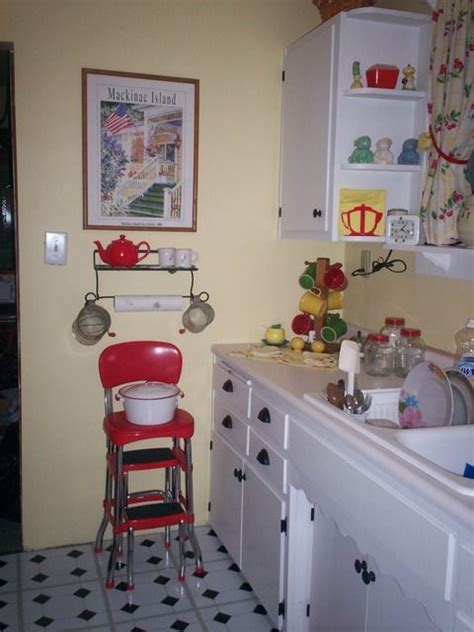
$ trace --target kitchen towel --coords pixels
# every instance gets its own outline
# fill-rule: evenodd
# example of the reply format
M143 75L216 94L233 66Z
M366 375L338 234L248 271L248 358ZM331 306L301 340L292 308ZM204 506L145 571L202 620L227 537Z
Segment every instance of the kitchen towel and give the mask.
M182 311L183 307L183 297L179 295L119 295L114 297L114 310L117 312L131 312L154 311Z

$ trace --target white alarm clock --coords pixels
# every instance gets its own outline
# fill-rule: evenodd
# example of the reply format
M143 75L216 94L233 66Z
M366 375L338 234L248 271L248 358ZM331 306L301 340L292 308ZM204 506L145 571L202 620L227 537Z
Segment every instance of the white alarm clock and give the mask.
M388 214L386 221L386 243L390 244L409 245L417 245L420 240L420 218L418 215L410 214L406 213L398 213Z

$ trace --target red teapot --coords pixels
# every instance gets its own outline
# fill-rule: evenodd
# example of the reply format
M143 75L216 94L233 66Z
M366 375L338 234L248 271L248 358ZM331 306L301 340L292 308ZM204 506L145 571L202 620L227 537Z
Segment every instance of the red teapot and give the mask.
M103 262L114 267L131 267L146 257L150 251L150 246L146 241L142 241L135 245L123 235L120 235L120 238L111 242L105 249L99 241L92 242L97 246L99 255ZM141 245L147 250L140 255L139 252Z

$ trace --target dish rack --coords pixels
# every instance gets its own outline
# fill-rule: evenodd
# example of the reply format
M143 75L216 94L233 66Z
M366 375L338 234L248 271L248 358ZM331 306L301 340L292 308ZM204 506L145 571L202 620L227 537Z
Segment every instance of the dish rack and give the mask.
M397 424L398 426L398 418L399 412L398 407L401 388L392 388L388 389L364 389L362 393L371 395L372 399L372 402L370 407L365 415L365 419L387 419Z

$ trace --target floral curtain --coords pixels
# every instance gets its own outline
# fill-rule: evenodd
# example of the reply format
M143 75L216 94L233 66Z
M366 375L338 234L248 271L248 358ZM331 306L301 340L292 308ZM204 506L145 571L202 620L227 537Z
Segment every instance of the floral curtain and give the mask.
M473 93L474 65L473 0L437 0L436 7L433 12L432 47L430 62L431 81L428 107L430 132L433 145L429 153L427 174L421 202L421 215L427 243L438 245L452 245L459 241L457 227L458 214L464 209L467 197L472 193L465 174L468 156L474 149L474 110Z

